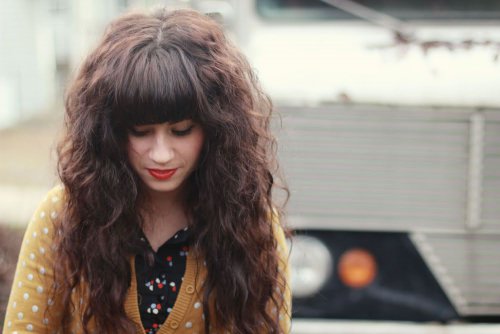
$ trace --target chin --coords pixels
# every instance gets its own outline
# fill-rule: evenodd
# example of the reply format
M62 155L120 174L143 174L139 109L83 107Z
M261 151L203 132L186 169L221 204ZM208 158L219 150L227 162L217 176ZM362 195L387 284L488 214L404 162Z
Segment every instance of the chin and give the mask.
M178 189L178 187L176 186L171 186L163 185L165 186L157 185L155 186L153 185L149 186L147 186L147 189L151 190L149 191L157 192L161 193L172 192Z
M170 181L156 181L145 183L145 188L149 191L157 193L166 193L173 192L179 190L180 186L178 183L173 180L168 180Z

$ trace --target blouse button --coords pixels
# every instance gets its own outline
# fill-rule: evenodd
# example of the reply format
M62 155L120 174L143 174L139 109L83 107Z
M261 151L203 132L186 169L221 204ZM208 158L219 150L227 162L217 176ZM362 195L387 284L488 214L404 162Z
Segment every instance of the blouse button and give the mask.
M188 285L186 288L186 292L189 294L193 294L194 292L194 287L192 285Z
M179 323L176 321L174 320L170 323L170 327L174 329L178 328L179 327Z

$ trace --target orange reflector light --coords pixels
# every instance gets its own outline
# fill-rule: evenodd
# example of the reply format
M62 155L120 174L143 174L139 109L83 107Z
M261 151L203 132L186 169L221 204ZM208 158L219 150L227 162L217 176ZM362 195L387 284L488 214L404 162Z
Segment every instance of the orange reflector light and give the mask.
M355 249L351 249L343 253L339 259L338 268L338 272L341 282L347 286L354 288L362 288L370 284L375 279L377 272L377 266L375 258L371 253L363 249L357 248Z

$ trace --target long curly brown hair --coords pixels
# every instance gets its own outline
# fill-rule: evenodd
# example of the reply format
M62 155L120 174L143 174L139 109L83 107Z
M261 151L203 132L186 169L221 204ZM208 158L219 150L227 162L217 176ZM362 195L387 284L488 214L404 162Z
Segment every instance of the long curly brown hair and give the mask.
M124 304L131 277L130 259L141 247L138 242L143 222L138 208L145 197L138 178L130 167L126 154L127 134L131 126L192 119L202 125L205 139L199 166L188 179L190 189L187 201L191 217L190 228L194 236L193 248L197 253L206 254L207 277L204 284L205 327L208 334L208 319L214 316L218 324L234 333L249 334L263 327L269 332L279 333L279 319L265 310L267 305L282 306L284 297L274 292L284 280L279 270L271 216L282 214L283 201L279 204L272 199L278 168L276 161L276 142L270 131L272 104L261 88L246 59L225 36L219 24L209 17L190 10L160 11L151 14L133 13L121 17L110 24L97 48L87 57L67 93L66 102L66 134L59 144L59 174L65 188L66 204L57 227L55 269L57 290L66 306L62 321L67 329L71 314L71 291L84 281L88 294L82 317L86 333L90 321L94 322L99 333L133 333L136 329L125 313ZM289 192L280 180L286 196Z

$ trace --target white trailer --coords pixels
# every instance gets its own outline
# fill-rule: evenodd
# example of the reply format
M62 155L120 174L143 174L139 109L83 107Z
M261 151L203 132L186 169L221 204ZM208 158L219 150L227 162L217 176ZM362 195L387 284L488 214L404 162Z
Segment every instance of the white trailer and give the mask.
M500 4L496 1L392 1L388 0L356 1L255 0L243 1L200 1L192 1L195 7L210 12L219 12L254 67L266 91L270 93L282 118L282 128L277 130L281 161L292 193L288 207L290 225L297 231L292 253L294 304L294 316L298 319L454 322L463 320L500 321L500 166Z

